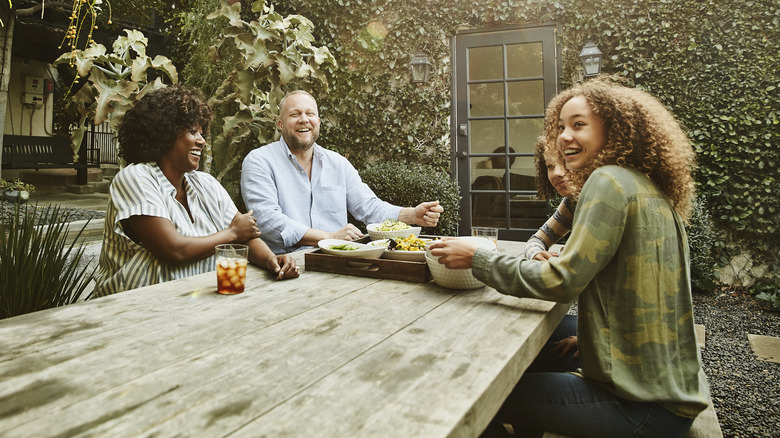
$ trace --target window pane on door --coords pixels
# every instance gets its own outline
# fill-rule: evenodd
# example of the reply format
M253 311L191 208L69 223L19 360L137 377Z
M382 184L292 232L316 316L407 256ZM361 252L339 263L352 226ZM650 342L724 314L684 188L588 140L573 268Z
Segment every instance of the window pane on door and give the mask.
M515 195L510 200L511 222L511 227L518 228L537 229L543 225L549 214L546 201L542 200L530 195Z
M503 79L504 75L502 46L498 45L497 46L477 47L468 48L468 81L474 81Z
M509 119L508 124L509 146L517 153L524 153L533 154L535 151L535 138L543 134L543 118L534 118L532 119Z
M498 119L496 120L474 120L470 122L470 153L474 154L491 153L498 147L504 147L504 119Z
M536 182L535 175L536 171L533 157L523 156L525 157L511 157L510 161L512 164L510 169L509 188L511 190L528 190L536 192Z
M544 114L544 84L543 80L533 80L529 81L517 81L507 83L509 104L508 107L508 115L539 115Z
M480 84L469 84L469 99L470 117L499 116L504 116L504 88L503 83L482 83Z
M535 42L531 43L506 45L507 55L507 78L522 78L543 76L543 61L542 50L543 46L541 42Z

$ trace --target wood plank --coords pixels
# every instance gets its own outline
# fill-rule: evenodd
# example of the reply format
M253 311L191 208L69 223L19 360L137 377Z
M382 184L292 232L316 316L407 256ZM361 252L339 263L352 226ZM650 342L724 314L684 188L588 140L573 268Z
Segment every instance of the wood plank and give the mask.
M210 272L158 285L154 285L70 305L36 312L3 320L0 326L0 351L5 355L10 344L15 339L25 339L25 349L30 349L38 343L47 344L55 339L60 344L126 325L133 325L147 318L164 316L182 307L189 307L202 303L204 298L223 299L216 292L216 272ZM265 290L278 282L265 270L250 265L247 275L247 289L246 293ZM292 253L304 274L306 269L303 267L304 251ZM86 323L80 321L83 315L99 311L92 320ZM306 282L306 276L303 275L298 279L284 281ZM180 297L188 297L195 301L181 301ZM305 290L307 285L298 285Z
M175 338L161 346L157 339L147 342L122 342L131 350L116 359L122 363L98 376L92 375L80 382L69 381L68 398L74 392L79 394L82 401L53 401L57 405L68 407L51 414L51 406L42 405L40 411L23 415L30 421L7 432L12 436L42 436L52 424L62 428L67 425L68 435L89 426L92 433L110 429L110 435L134 434L161 421L160 417L175 416L178 406L185 411L201 407L207 412L220 411L236 400L253 400L259 408L289 396L288 392L309 381L311 372L327 374L333 366L340 366L346 353L349 359L363 351L366 343L373 343L398 331L397 322L415 318L415 308L421 305L436 306L449 295L418 293L412 301L404 293L389 291L386 284L374 284L362 291L350 294L302 313L229 339L189 337L203 344L189 349L189 355L158 359L161 353L175 348ZM178 426L162 430L162 435L175 435L188 428L198 431L224 432L230 428L224 421L208 422L213 416L188 413ZM93 380L118 382L110 388L95 388ZM240 426L247 421L242 417L228 416L225 420L237 421ZM197 321L183 322L185 330L192 328ZM354 327L370 327L377 333L370 333ZM57 375L68 375L72 370L58 370ZM35 387L26 396L35 400ZM235 328L237 319L232 318L230 328Z
M64 334L59 342L29 344L1 350L0 375L13 377L0 385L0 419L24 407L25 413L0 424L0 430L42 415L35 408L50 409L54 406L83 400L111 387L128 382L140 375L160 369L198 352L200 347L205 351L213 344L225 343L288 319L347 294L360 290L377 280L347 277L335 282L325 282L313 274L292 281L300 282L298 295L290 294L290 287L282 282L268 282L260 291L251 286L243 295L227 296L211 293L193 298L174 289L154 293L177 296L163 308L152 312L117 312L106 319L100 300L79 306L80 314L66 313L72 325L85 327L89 335L80 337L78 329ZM48 384L41 387L37 373L67 377L66 381L48 382L70 388L59 400L40 396L53 388ZM21 339L26 325L12 324L20 333L15 333L16 339ZM53 335L60 326L47 324ZM181 348L182 339L191 344L189 348Z
M483 429L569 306L504 296L489 288L455 292L430 283L415 283L306 271L299 279L277 282L262 270L250 268L247 292L234 296L217 295L214 272L0 322L0 436L146 435L163 436L289 435L408 436L476 436ZM513 242L499 242L499 251L518 253L523 247ZM304 251L293 254L302 266Z
M388 437L478 436L491 420L510 391L567 310L569 305L546 303L503 296L487 288L462 293L459 298L468 298L468 305L449 301L324 379L311 388L250 423L232 436L317 436ZM322 412L322 406L328 406L326 416Z

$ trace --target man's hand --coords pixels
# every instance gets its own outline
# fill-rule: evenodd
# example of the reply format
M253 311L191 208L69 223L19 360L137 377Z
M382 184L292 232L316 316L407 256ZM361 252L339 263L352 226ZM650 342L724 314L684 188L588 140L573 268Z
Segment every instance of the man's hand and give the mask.
M334 232L328 233L329 237L327 238L335 239L339 239L343 240L352 241L363 237L362 233L357 227L352 224L347 224L342 228Z
M439 203L439 201L431 201L429 202L424 202L415 207L414 208L414 224L427 227L433 227L437 225L440 216L444 209Z
M256 220L251 213L254 213L250 210L247 214L242 214L239 212L235 215L228 228L230 230L234 232L236 236L235 242L243 243L254 238L259 237L261 233L256 225Z
M266 267L269 271L277 274L276 280L296 278L299 277L299 270L294 259L290 255L282 255L269 257L266 262Z
M570 336L555 343L554 347L549 351L554 352L560 352L559 358L563 359L571 350L575 350L574 355L575 358L579 358L579 354L577 340L577 336Z

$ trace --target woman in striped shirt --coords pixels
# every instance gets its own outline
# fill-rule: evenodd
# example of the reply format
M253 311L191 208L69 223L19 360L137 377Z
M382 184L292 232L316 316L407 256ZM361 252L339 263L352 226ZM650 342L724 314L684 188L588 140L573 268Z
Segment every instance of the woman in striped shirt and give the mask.
M178 86L171 86L154 91L144 96L124 115L119 128L120 155L128 164L112 181L95 295L99 297L127 290L215 270L214 246L226 243L244 243L250 246L249 261L275 274L277 279L295 278L299 275L295 262L289 255L275 255L259 237L260 233L251 212L241 214L224 188L208 173L197 171L205 141L202 133L207 132L212 112L197 92Z

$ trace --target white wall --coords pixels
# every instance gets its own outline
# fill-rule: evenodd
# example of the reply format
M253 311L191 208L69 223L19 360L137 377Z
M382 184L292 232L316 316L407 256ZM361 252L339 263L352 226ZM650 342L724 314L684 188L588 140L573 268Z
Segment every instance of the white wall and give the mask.
M52 78L50 72L53 72L49 64L38 61L14 58L11 63L11 72L9 84L8 106L6 112L4 134L43 136L50 136L53 131L53 103L54 95L51 93L43 95L43 106L23 105L22 99L25 88L25 76L33 76L43 80Z

